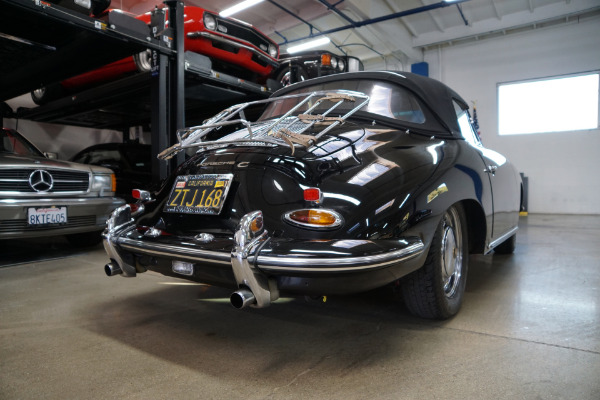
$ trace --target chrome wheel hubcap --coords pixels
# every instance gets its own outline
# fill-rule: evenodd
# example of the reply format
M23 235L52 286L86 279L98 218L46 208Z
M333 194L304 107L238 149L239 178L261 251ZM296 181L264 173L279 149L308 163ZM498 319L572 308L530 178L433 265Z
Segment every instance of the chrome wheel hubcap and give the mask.
M455 210L451 209L445 215L443 219L441 254L442 260L442 280L445 297L452 298L457 291L461 281L462 269L462 236L459 216Z

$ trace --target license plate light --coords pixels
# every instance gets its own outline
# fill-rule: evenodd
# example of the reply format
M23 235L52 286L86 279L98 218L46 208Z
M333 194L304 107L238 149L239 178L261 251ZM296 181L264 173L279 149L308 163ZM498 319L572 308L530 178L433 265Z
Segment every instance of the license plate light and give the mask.
M194 274L194 266L192 263L179 261L173 261L172 264L172 268L173 272L177 273L182 275L191 276Z

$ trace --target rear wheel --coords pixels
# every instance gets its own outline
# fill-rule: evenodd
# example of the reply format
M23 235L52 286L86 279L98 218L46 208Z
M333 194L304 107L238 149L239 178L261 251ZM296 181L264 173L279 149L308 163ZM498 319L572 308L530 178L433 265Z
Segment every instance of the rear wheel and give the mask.
M102 241L102 231L96 231L92 232L87 232L76 234L67 235L66 237L70 244L77 247L89 247L94 246L98 244Z
M468 240L466 218L462 206L457 204L449 208L444 214L436 230L424 265L418 270L404 278L401 283L402 291L405 303L409 311L413 314L423 318L436 319L446 319L456 314L460 309L466 284L468 265Z

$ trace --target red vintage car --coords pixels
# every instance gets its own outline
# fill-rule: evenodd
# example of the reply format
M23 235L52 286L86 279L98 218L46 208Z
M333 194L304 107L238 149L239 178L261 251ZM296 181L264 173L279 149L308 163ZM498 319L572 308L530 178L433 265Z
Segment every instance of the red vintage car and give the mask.
M196 6L184 6L184 50L202 54L211 58L214 69L246 80L263 83L278 64L279 49L277 44L251 25L235 19L222 17L217 14ZM126 75L150 70L150 52L146 51L141 53L112 63L97 69L36 90L31 93L33 101L37 104L44 104L68 93L72 93L105 82L115 80ZM149 25L151 18L151 12L134 17ZM124 13L119 10L111 10L102 17L107 19L109 13Z

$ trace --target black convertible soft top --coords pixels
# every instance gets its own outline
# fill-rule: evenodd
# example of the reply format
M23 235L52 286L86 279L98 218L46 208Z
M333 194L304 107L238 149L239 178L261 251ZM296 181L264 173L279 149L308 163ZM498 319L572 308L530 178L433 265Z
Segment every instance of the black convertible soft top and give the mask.
M406 88L416 95L437 117L438 121L443 129L443 133L450 133L454 136L460 136L460 132L457 120L456 112L451 100L455 100L465 108L469 107L462 97L446 85L434 79L412 73L400 71L362 71L348 73L336 74L308 80L283 88L274 93L273 96L281 96L300 89L317 84L358 79L365 80L373 80L393 82Z

